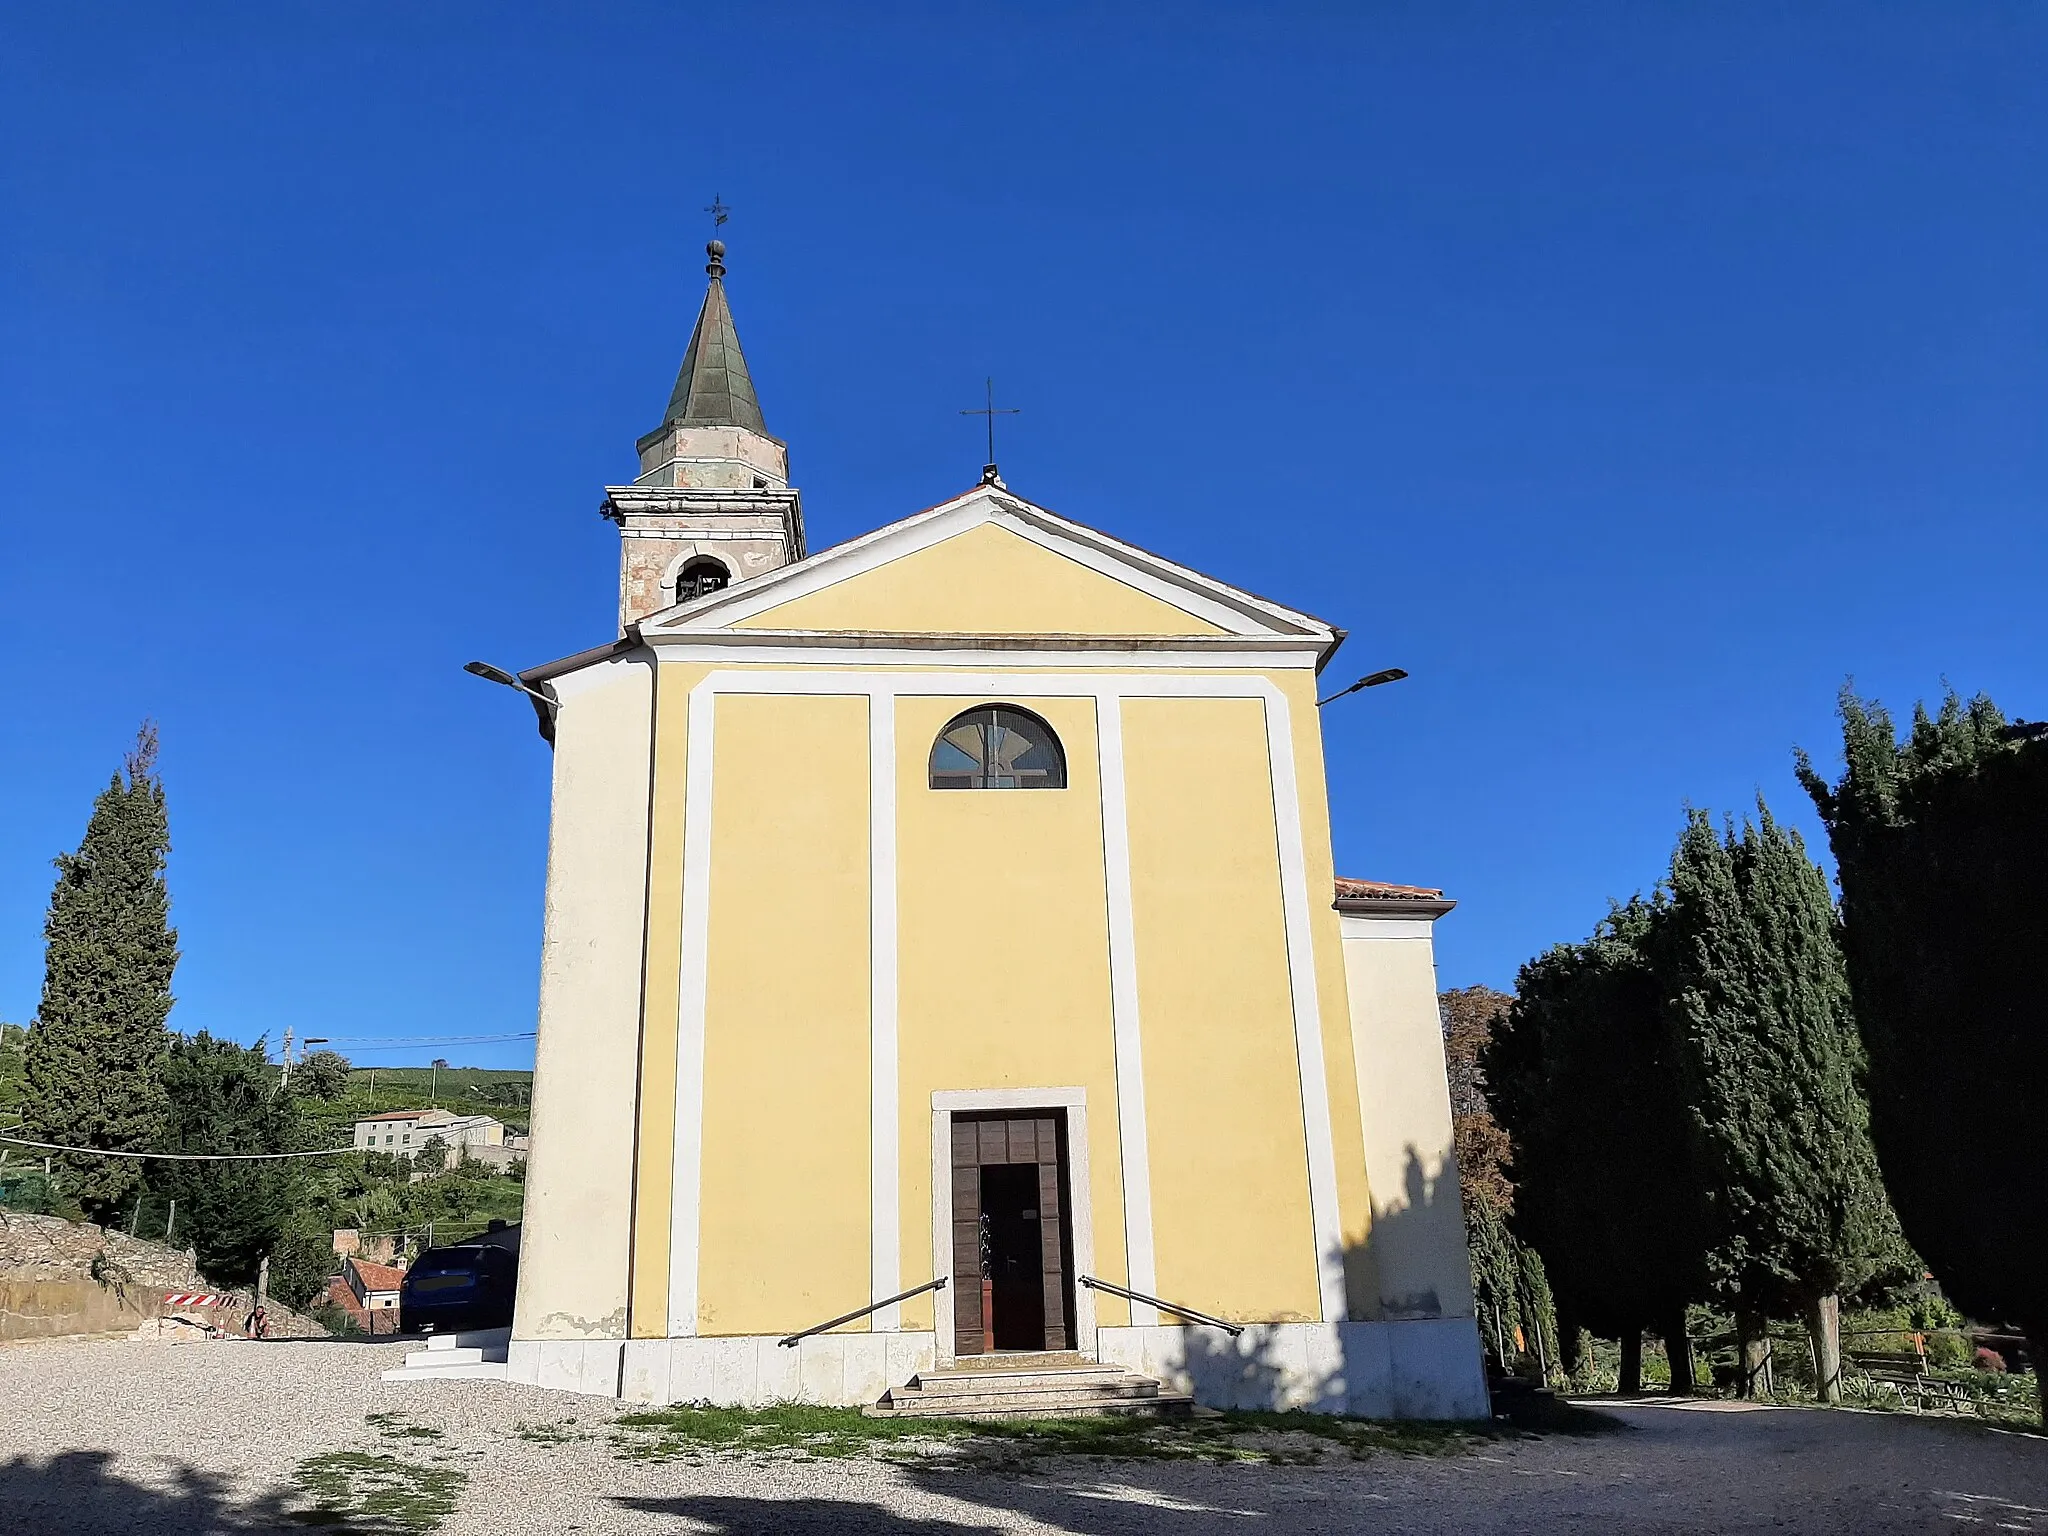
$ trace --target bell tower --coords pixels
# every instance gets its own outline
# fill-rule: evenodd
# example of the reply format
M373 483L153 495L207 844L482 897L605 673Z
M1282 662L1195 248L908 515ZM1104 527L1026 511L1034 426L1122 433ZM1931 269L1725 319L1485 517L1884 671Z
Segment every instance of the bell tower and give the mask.
M601 511L619 526L621 537L619 626L622 633L648 614L801 560L805 553L800 495L789 485L786 444L768 434L723 289L725 244L715 239L707 245L709 285L661 425L637 441L641 472L630 486L610 487Z

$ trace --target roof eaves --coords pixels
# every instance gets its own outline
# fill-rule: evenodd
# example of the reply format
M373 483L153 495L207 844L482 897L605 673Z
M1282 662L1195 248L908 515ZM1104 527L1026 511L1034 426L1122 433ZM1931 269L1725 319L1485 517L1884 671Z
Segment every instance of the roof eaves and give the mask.
M1335 909L1343 914L1377 917L1425 917L1433 920L1446 914L1456 906L1455 900L1446 898L1440 889L1342 877L1335 879Z
M1146 547L1067 517L1005 488L1001 493L1026 511L1054 520L1073 536L1102 541L1114 549L1141 557L1180 575L1193 578L1196 585L1211 589L1210 595L1242 608L1244 598L1261 608L1283 617L1287 622L1332 633L1341 639L1343 632L1327 620L1214 577Z

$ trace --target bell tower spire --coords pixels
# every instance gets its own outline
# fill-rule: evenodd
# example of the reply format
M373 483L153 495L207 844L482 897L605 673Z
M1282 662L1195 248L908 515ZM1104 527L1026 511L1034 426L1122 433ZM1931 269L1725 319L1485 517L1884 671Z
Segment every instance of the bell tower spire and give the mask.
M707 244L707 291L659 431L675 425L741 427L764 437L768 435L724 291L724 243L715 239Z
M619 524L621 536L620 632L649 614L802 559L805 553L800 496L788 483L787 445L768 434L725 292L725 244L716 238L707 244L707 289L660 427L637 441L641 472L631 486L609 488L603 512Z

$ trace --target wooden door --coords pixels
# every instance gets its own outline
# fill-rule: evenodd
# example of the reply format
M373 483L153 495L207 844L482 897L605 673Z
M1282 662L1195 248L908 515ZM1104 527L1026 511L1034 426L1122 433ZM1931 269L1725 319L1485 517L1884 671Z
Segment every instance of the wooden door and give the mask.
M953 1117L951 1160L955 1353L964 1356L1003 1350L1067 1350L1073 1345L1065 1188L1065 1129L1063 1112Z

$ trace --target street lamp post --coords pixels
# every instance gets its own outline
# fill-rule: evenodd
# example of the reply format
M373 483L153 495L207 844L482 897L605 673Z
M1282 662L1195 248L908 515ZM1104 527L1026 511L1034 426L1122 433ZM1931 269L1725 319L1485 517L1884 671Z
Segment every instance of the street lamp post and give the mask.
M463 670L482 679L511 688L526 695L551 709L559 708L559 700L527 685L511 672L479 660L472 660L465 664Z
M1376 687L1406 679L1410 675L1402 668L1387 668L1369 674L1334 694L1316 701L1319 708L1361 690Z

